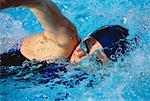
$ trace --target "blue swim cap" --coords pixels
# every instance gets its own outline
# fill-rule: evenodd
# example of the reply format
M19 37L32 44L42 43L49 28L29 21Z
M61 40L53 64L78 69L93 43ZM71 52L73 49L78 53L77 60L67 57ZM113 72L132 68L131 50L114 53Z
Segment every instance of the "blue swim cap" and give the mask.
M128 29L124 28L124 27L117 25L111 25L113 26L108 26L102 27L90 35L91 36L94 38L103 46L105 54L106 54L108 58L115 61L116 60L116 56L115 58L110 57L117 54L117 52L120 52L121 54L125 54L127 47L127 42L126 38L129 34L128 33Z

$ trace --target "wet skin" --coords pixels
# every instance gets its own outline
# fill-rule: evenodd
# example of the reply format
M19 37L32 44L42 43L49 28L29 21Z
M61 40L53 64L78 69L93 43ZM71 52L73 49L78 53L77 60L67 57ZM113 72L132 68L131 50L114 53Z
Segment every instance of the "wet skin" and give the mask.
M88 55L90 55L94 54L95 55L97 59L106 64L109 64L106 54L103 52L103 48L101 44L94 38L90 36L89 36L83 40L77 47L74 51L70 59L71 64L72 63L75 63L80 61L84 59L87 59L88 57ZM85 50L81 49L82 45L83 44L86 43L87 47L86 47L88 51L87 53L85 52L83 51Z
M106 54L102 51L100 50L103 48L101 44L95 39L93 37L89 36L83 40L80 44L78 39L77 32L73 24L67 19L63 16L56 6L52 2L48 2L48 0L31 0L27 1L23 0L0 0L0 4L1 4L0 10L1 10L12 7L20 7L18 6L30 8L36 16L40 21L44 27L45 31L44 33L40 33L35 35L25 37L22 41L21 52L25 57L31 60L34 59L41 61L52 59L65 58L70 58L70 63L75 63L87 58L87 56L93 54L96 50L96 57L101 61L107 64L108 64L107 58ZM84 41L85 42L87 43L87 48L89 51L88 53L82 52L84 51L80 48Z
M52 60L52 61L56 59L63 58L70 58L72 53L78 44L79 43L76 29L72 23L66 18L64 17L55 5L54 3L48 0L0 0L0 10L6 9L8 8L21 7L30 8L41 23L44 28L45 32L43 33L39 33L23 38L21 47L20 48L21 53L27 58L27 59L32 60L34 59L39 61Z

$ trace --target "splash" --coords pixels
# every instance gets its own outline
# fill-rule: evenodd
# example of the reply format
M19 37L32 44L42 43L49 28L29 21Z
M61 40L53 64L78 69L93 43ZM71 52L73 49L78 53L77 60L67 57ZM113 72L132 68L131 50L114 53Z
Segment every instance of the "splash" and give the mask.
M0 13L1 16L0 17L1 20L0 21L1 25L0 30L0 54L1 54L11 47L15 44L16 44L18 40L25 36L26 36L26 32L22 26L22 23L19 21L14 20L13 17L8 14L2 13Z
M96 101L100 100L105 101L111 100L116 101L134 101L132 100L141 101L148 101L150 97L150 61L150 21L150 5L149 0L140 1L130 0L102 0L104 1L89 0L87 3L87 0L72 0L74 1L66 0L53 0L59 7L63 14L73 22L77 28L79 35L82 39L86 37L89 33L94 31L100 27L104 25L117 24L124 26L129 29L130 36L127 39L131 39L136 36L140 37L139 45L132 51L127 54L123 59L119 58L117 62L114 63L110 66L106 66L102 67L94 60L86 60L79 64L72 65L64 61L62 62L60 61L56 64L46 66L41 70L37 70L42 65L28 62L21 67L8 67L11 69L11 73L16 71L16 74L4 79L1 79L1 84L0 89L2 89L0 98L6 100L10 100L14 99L19 100L35 100L39 101L44 100L53 100L84 101ZM0 32L2 36L7 37L6 34L7 32L10 37L17 36L23 37L19 33L26 32L31 32L33 26L28 26L28 31L27 29L24 31L24 27L22 27L23 21L18 21L18 19L24 18L21 15L20 18L14 20L14 15L9 16L9 12L4 12L0 14L0 22L3 22L3 24L0 28ZM33 14L28 13L28 24L32 19ZM135 46L130 45L129 50L132 50ZM30 24L36 26L35 20ZM68 67L69 69L65 70L61 67ZM27 12L27 9L23 9L21 10ZM15 14L19 14L17 9ZM93 68L96 68L96 71L93 71ZM5 47L1 46L1 50ZM25 33L26 36L30 34ZM50 70L53 68L55 70Z

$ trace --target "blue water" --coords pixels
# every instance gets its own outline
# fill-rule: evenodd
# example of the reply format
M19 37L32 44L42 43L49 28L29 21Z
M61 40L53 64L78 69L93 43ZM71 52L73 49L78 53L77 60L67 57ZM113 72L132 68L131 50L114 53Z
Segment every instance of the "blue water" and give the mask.
M138 48L131 52L126 56L125 56L123 62L121 58L111 66L99 68L99 64L89 60L84 61L80 64L74 65L69 64L63 61L58 61L59 64L64 63L69 65L67 67L73 68L66 71L62 71L58 73L53 77L51 76L49 72L43 73L34 73L31 68L36 68L39 66L32 65L29 72L25 70L23 71L21 67L9 67L10 71L17 71L17 74L1 80L0 91L0 97L1 101L55 101L53 100L59 101L63 100L68 101L150 101L150 12L150 0L85 0L53 0L57 5L61 11L69 20L73 22L76 27L78 31L79 37L82 39L100 27L104 25L117 24L121 25L129 29L130 36L127 38L130 39L137 35L140 36L140 42ZM2 53L8 49L19 39L27 35L43 32L44 30L36 18L29 9L22 8L16 9L11 9L0 12L0 53ZM78 67L82 69L74 69L74 67ZM98 68L97 70L93 69L94 68Z

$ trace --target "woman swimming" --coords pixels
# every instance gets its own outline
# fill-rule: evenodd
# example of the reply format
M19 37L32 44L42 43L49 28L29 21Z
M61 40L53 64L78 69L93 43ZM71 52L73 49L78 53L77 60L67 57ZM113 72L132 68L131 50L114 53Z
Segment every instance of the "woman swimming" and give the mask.
M0 55L0 64L9 66L12 65L22 65L22 63L26 60L32 60L34 59L40 61L53 60L61 58L70 58L70 62L73 63L81 61L82 59L86 59L88 54L95 54L96 52L96 57L101 61L107 64L108 64L108 58L112 60L111 56L115 54L118 49L122 48L122 49L121 53L125 53L126 43L126 38L128 35L128 30L118 25L108 26L101 28L90 35L83 41L79 44L79 42L76 30L72 23L63 16L62 15L57 8L52 2L48 2L48 0L29 0L31 1L25 0L0 0L1 5L0 10L11 7L16 7L20 6L27 7L31 8L37 17L41 22L45 29L45 32L30 36L28 36L23 39L21 44L19 48L13 48L4 53Z
M22 7L31 8L31 9L38 19L39 19L45 30L45 32L43 33L39 33L34 35L28 36L22 39L21 45L19 50L22 55L28 59L31 60L36 59L34 60L42 61L49 60L53 60L61 58L70 58L71 55L73 51L76 47L79 42L78 39L77 32L74 26L68 19L64 17L55 5L55 4L48 0L0 0L0 10L13 7Z

